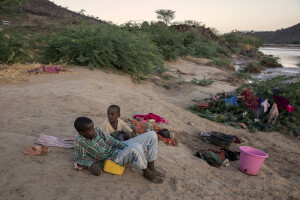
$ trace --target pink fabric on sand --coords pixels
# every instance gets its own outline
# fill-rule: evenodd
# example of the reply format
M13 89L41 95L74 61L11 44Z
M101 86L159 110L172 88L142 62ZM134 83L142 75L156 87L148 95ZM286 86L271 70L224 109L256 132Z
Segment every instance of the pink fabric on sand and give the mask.
M159 116L152 113L149 113L145 115L134 115L133 118L135 118L141 121L142 122L146 122L151 119L154 119L156 123L167 123L169 122L165 119Z
M74 148L73 145L73 143L75 139L78 135L75 135L71 137L59 138L56 137L43 134L40 134L40 135L37 139L36 143L39 144L46 146L54 146L66 148Z

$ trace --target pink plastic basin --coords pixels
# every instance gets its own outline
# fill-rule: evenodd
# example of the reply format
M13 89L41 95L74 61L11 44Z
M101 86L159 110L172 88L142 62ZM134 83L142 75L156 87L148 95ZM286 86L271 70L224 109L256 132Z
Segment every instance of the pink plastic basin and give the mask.
M264 161L268 156L265 152L262 151L251 147L245 146L241 146L239 147L240 151L240 160L239 167L240 171L241 171L247 174L256 175L258 174L262 165Z

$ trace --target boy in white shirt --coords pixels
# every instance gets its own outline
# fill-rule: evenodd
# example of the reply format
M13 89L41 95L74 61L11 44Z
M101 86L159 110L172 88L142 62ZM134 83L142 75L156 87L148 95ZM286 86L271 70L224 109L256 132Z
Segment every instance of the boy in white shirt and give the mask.
M108 121L101 125L102 130L109 135L121 141L130 139L136 136L136 131L135 127L130 128L123 120L117 118L121 117L120 116L120 107L117 105L112 105L108 107L107 111Z

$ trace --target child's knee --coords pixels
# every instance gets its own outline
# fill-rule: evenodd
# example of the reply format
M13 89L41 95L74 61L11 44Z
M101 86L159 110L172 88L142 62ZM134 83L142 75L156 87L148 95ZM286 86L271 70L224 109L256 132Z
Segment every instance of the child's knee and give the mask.
M131 150L132 148L135 152L139 153L143 153L144 151L143 150L143 146L139 143L133 143L131 146Z
M156 140L158 139L157 135L155 131L149 131L148 133L150 138Z

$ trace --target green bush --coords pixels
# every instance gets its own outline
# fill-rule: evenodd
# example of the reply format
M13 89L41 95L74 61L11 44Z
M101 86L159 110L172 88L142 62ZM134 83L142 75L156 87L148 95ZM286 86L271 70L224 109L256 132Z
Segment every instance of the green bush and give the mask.
M163 64L163 59L156 45L150 41L148 35L139 32L133 33L113 25L99 25L97 26L82 25L74 27L68 27L60 32L52 34L46 42L47 46L43 51L45 62L63 62L71 64L87 65L91 67L101 67L105 66L122 70L127 73L134 74L139 77L153 73L155 66Z
M231 61L225 58L213 58L212 61L211 60L208 64L210 65L219 66L231 66Z
M191 83L196 84L202 86L206 86L210 85L214 83L214 80L210 78L208 79L207 80L205 76L203 79L199 80L195 78L194 77L191 81Z
M243 70L241 70L242 72L251 73L260 73L264 68L260 63L256 62L248 62Z
M0 32L0 63L4 63L6 64L26 61L29 57L27 40L23 36L19 34L9 35L2 32Z
M282 66L279 62L278 64L279 57L267 56L268 57L264 57L260 62L260 64L267 67L272 67L270 68L275 67L282 67Z
M204 38L204 37L199 31L195 30L189 30L189 31L182 33L183 41L183 45L186 47L190 46L193 43Z
M244 44L252 46L256 48L261 47L263 45L263 41L261 39L254 37L240 34L231 32L233 33L224 34L222 37L225 41L229 42L229 43L234 45L237 46L240 44Z
M186 52L185 47L183 44L184 39L183 38L181 34L176 30L172 28L165 26L149 25L151 26L143 26L141 30L142 31L148 33L151 40L153 42L157 45L161 52L165 60L175 60L180 56L185 55Z
M210 59L217 57L230 57L231 55L231 53L223 47L217 42L212 40L204 39L200 40L198 40L193 43L187 48L188 50L188 54L197 57L211 58Z

